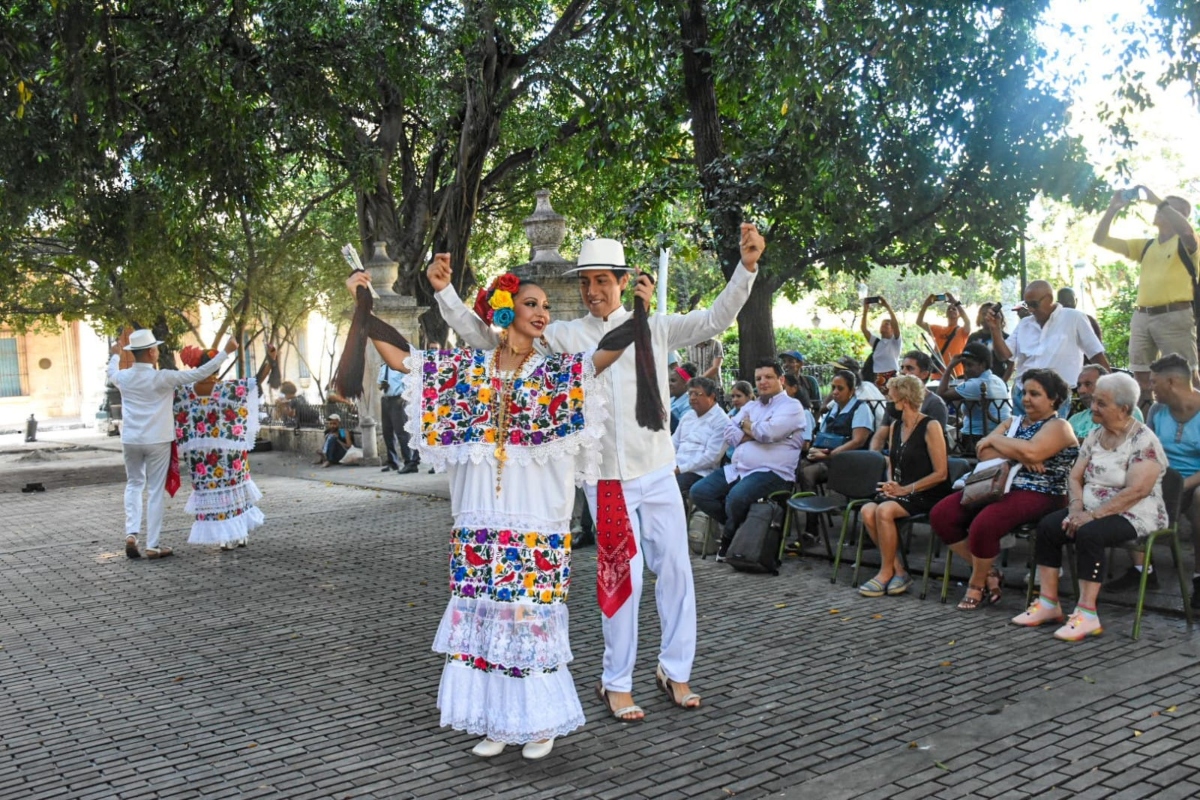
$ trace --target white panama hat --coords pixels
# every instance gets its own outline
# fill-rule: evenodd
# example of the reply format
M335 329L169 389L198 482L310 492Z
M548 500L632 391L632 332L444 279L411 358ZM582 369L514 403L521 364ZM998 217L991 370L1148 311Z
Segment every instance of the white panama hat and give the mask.
M582 244L576 267L565 271L563 275L573 275L585 270L600 269L610 269L620 271L635 272L633 268L626 265L623 247L618 240L603 238L585 240Z
M123 349L127 351L134 351L147 349L151 347L163 344L163 342L156 339L153 333L148 329L140 329L135 331L130 335L129 342Z

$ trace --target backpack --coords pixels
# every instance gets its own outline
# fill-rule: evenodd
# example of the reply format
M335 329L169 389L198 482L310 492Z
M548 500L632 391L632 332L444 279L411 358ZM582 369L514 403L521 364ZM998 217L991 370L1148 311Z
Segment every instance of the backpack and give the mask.
M784 518L784 510L782 506L769 500L759 500L752 505L745 520L737 530L726 554L726 560L734 569L744 572L778 574L779 556L782 539L782 529Z
M713 522L709 516L702 511L696 509L690 517L688 527L688 537L690 550L694 554L704 556L715 554L719 548L719 544L722 534L720 526Z
M876 350L882 339L877 337L872 345L871 352L864 361L860 371L861 376L864 383L875 383L874 357Z

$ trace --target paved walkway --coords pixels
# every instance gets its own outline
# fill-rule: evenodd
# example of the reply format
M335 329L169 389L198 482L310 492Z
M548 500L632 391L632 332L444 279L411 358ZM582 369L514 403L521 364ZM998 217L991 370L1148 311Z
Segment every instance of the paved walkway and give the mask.
M1129 639L1129 609L1103 604L1106 635L1074 646L1055 641L1048 630L1017 630L1004 624L1024 599L1010 588L998 608L967 614L915 596L868 600L829 580L830 564L820 558L791 559L778 577L741 575L711 561L694 560L701 629L693 686L705 696L699 712L675 710L653 687L654 650L659 630L649 588L642 606L642 642L634 688L647 722L628 726L606 717L590 690L600 668L603 641L592 595L594 549L576 551L571 665L589 721L543 761L529 765L514 750L486 763L469 755L471 737L439 729L435 700L440 661L429 649L445 600L445 544L449 518L442 476L381 474L368 468L312 470L285 453L255 457L268 523L242 551L187 546L182 492L168 507L166 542L179 547L171 560L130 562L121 554L118 453L61 449L35 463L0 441L0 798L430 798L486 797L709 798L1195 797L1200 794L1199 648L1179 617L1151 612L1138 642ZM20 494L17 486L42 477L46 493Z

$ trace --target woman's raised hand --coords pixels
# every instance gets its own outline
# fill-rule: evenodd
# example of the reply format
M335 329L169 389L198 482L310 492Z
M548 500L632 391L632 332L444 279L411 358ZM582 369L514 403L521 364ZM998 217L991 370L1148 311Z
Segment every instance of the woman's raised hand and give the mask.
M434 257L427 270L426 274L430 284L435 292L439 292L449 286L452 278L449 253L438 253Z

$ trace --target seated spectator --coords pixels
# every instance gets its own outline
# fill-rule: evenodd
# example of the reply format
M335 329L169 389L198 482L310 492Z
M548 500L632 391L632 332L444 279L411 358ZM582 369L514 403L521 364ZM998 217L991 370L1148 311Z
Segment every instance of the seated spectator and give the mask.
M724 442L735 447L732 462L723 469L715 470L692 486L690 496L695 506L723 525L723 535L716 559L723 562L738 527L744 522L752 503L776 491L790 489L794 480L799 451L804 437L806 421L800 404L783 392L782 369L776 361L764 361L754 371L759 401L745 404L727 423Z
M693 485L719 467L725 453L725 433L729 420L728 416L717 404L718 387L715 381L701 377L688 381L688 394L690 409L684 414L672 436L676 457L676 478L685 502Z
M1064 641L1078 641L1104 632L1096 610L1107 548L1143 539L1151 532L1168 526L1168 517L1162 493L1162 477L1169 465L1161 442L1150 428L1131 417L1141 392L1136 380L1119 372L1098 378L1091 407L1099 426L1084 440L1069 478L1069 507L1044 517L1039 524L1036 542L1036 557L1040 578L1040 597L1025 612L1013 618L1012 623L1030 627L1064 620L1057 592L1064 545L1074 543L1080 596L1074 612L1054 635Z
M341 425L341 418L337 413L328 415L326 420L324 444L320 455L314 463L327 467L341 462L352 444L349 434Z
M1096 382L1100 376L1110 374L1109 370L1102 365L1094 364L1087 364L1081 370L1075 392L1083 408L1067 419L1080 442L1097 427L1097 423L1092 419L1091 402ZM1135 407L1133 415L1139 422L1145 422L1141 411Z
M1022 468L1013 478L1010 491L998 500L980 508L968 509L961 504L963 491L956 491L937 504L930 513L931 527L952 552L972 565L972 570L965 596L957 607L966 612L997 603L1001 598L1002 575L993 565L1003 536L1020 525L1036 521L1066 506L1067 477L1078 452L1078 443L1068 423L1057 416L1057 408L1069 398L1069 388L1057 374L1049 370L1031 370L1023 374L1025 413L1014 425L1012 420L1003 421L975 445L979 460L1002 458L1018 462Z
M785 373L782 377L784 385L784 390L788 395L799 402L806 408L810 405L811 399L808 395L802 381L799 377Z
M668 379L668 388L670 396L670 412L671 416L670 425L671 432L674 433L682 416L690 409L688 398L688 383L695 375L696 367L688 362L669 368Z
M735 413L740 410L746 404L754 399L753 390L749 382L743 380L739 380L734 383L731 389L730 396L730 400L731 412ZM727 448L726 457L732 460L734 445Z
M807 456L801 467L801 486L809 492L827 477L827 461L836 453L866 448L875 427L874 417L866 402L854 396L855 375L847 370L839 370L834 376L832 383L831 404L814 436Z
M1013 366L1013 362L1002 358L996 354L993 344L993 332L989 325L989 320L994 317L997 322L997 335L1002 339L1008 337L1002 303L992 303L984 302L979 309L976 322L978 329L968 336L968 344L977 342L986 346L991 356L990 371L1007 383L1010 379Z
M959 439L963 446L970 448L999 422L1007 420L1011 415L1008 386L991 371L992 354L982 343L974 342L967 345L960 354L952 358L946 373L941 376L937 390L939 395L946 401L959 401ZM965 378L955 385L951 385L951 375L960 371Z
M276 412L280 421L295 427L317 427L320 423L319 414L316 408L312 407L304 396L297 393L297 387L290 381L285 381L279 386L282 397L276 404Z
M811 400L810 409L815 410L815 404L821 399L820 387L815 377L804 373L805 357L797 350L788 350L778 354L785 374L793 375L803 383L806 392Z
M873 430L883 423L886 399L875 383L863 381L859 362L854 357L844 356L835 360L835 364L842 369L852 374L855 382L853 391L856 398L863 400L870 409L874 420ZM832 399L832 393L823 404L823 408L828 408Z
M864 298L862 312L861 330L868 343L872 347L871 364L873 375L872 382L879 388L886 387L887 380L899 373L899 361L903 346L900 327L894 312L884 297ZM886 310L889 318L882 320L879 336L872 335L869 328L869 315L870 307L875 302Z
M881 562L879 573L859 587L859 593L867 598L903 594L913 583L898 553L899 539L896 520L910 515L926 513L950 492L948 458L944 431L938 422L920 412L924 391L924 384L914 376L893 377L888 383L889 397L899 413L899 420L891 425L889 449L888 477L880 486L876 501L863 506L862 517L869 536L879 547Z
M940 396L926 388L932 369L932 362L928 355L920 351L914 350L905 353L900 365L901 374L915 376L921 383L923 396L920 408L920 413L930 417L938 422L944 433L948 418L948 411L945 403ZM877 429L872 437L870 448L877 451L883 451L887 446L891 425L900 415L894 404L889 402L886 406L884 424Z
M1194 544L1200 542L1200 503L1196 500L1200 489L1200 393L1193 389L1188 362L1179 354L1172 354L1150 363L1150 380L1155 404L1150 408L1148 425L1162 444L1169 466L1175 469L1184 479L1180 513L1187 513ZM1134 552L1133 557L1134 565L1125 573L1104 586L1105 590L1122 591L1139 588L1144 559L1143 552ZM1200 569L1193 574L1192 608L1200 608ZM1147 580L1148 586L1155 589L1159 583L1153 567ZM1081 387L1087 370L1097 370L1098 366L1090 365L1080 374ZM1200 553L1199 543L1195 552Z

